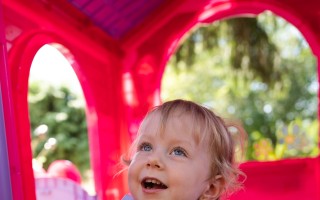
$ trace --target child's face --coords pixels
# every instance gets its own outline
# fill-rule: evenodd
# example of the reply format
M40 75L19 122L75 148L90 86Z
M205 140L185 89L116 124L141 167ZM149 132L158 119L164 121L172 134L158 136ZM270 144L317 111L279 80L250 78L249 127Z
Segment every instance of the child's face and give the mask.
M210 186L209 180L211 175L210 157L207 144L201 143L197 143L193 134L191 133L192 129L191 127L192 121L189 116L173 116L168 119L164 133L159 133L160 127L160 113L154 113L141 129L139 138L137 144L137 150L129 166L128 175L129 188L132 195L135 200L139 200L150 199L154 200L158 199L165 200L197 200Z

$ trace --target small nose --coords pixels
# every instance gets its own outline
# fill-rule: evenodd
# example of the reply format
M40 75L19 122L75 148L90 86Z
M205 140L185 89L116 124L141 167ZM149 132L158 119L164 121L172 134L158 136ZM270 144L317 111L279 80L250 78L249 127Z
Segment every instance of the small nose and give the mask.
M161 168L159 164L158 163L153 161L149 161L148 163L147 161L147 166L150 167Z
M153 154L149 156L146 164L147 167L155 168L159 169L163 168L162 160L160 156L161 155L155 154L157 153L153 153Z

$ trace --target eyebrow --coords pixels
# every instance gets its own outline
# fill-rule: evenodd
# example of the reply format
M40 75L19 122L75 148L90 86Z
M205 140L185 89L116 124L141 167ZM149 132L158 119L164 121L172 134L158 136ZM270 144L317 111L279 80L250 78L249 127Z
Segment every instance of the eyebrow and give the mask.
M151 141L149 140L154 140L154 137L152 136L146 135L142 135L138 137L137 140L138 142L142 140L146 140Z
M180 138L176 137L178 138L172 138L170 142L171 143L175 144L180 143L186 144L191 147L197 146L197 144L195 141L193 145L191 141L190 143L190 140ZM149 135L141 135L138 140L138 141L145 140L149 141L152 140L150 141L154 140L154 137ZM161 135L160 137L166 137L165 135Z
M174 139L170 141L170 143L177 144L182 143L180 144L185 144L191 148L195 148L196 147L196 143L192 144L194 143L190 142L190 140L180 139L181 138L177 139Z

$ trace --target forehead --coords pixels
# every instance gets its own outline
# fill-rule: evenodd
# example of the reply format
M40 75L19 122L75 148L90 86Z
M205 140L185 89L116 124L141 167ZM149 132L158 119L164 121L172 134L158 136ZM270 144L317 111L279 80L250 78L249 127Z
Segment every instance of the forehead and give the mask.
M192 139L197 144L202 142L206 136L205 132L201 123L197 120L189 113L184 112L177 110L179 111L174 111L165 116L164 117L160 111L156 111L151 113L146 117L141 125L139 132L139 135L149 135L165 137L180 137L181 139L186 138Z

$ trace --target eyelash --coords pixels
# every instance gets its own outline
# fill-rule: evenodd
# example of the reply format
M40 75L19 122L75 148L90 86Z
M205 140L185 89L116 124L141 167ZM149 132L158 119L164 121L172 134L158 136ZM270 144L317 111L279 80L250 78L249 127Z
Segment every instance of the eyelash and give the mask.
M176 155L174 154L173 154L176 150L180 151L182 154L177 155L175 156L181 156L188 157L188 155L186 151L184 151L186 150L181 147L176 147L172 150L171 154Z
M151 149L147 151L153 150L152 149L152 145L150 143L144 142L142 143L138 146L138 151L146 151L148 150L143 149L148 146L151 148Z
M188 157L188 155L185 149L181 147L176 147L171 151L170 155L181 156ZM139 145L137 150L139 151L143 151L147 152L152 150L152 145L150 143L144 142ZM178 149L179 153L182 153L180 154L174 154L175 150L176 152ZM145 150L146 147L151 148L147 150L146 148Z

